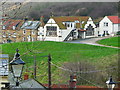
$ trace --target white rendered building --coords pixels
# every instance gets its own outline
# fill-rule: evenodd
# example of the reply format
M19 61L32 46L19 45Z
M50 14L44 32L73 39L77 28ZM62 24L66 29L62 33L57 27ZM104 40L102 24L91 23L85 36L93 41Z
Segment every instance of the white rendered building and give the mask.
M114 35L119 31L120 31L118 27L120 24L119 20L120 20L118 16L106 16L99 22L99 26L98 35L104 36L111 35L113 36Z

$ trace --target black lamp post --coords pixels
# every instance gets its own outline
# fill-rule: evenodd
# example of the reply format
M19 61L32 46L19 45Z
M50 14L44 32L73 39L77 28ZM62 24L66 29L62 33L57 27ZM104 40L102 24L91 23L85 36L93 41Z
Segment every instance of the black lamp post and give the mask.
M23 59L20 58L20 54L17 52L20 50L16 49L16 52L13 59L10 63L12 70L12 72L14 76L14 78L17 78L16 85L17 86L19 86L19 81L17 80L21 77L23 69L25 62L21 60Z
M106 82L108 89L109 90L113 90L113 88L114 88L116 83L112 80L112 76L111 75L108 81L106 81Z

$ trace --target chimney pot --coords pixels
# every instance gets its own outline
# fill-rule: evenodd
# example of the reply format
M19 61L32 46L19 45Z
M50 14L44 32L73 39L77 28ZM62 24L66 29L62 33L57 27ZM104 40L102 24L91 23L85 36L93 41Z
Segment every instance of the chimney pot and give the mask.
M27 74L24 75L24 80L25 80L29 79L29 75Z
M76 88L76 84L77 80L76 79L76 75L70 75L70 79L69 84L70 88Z

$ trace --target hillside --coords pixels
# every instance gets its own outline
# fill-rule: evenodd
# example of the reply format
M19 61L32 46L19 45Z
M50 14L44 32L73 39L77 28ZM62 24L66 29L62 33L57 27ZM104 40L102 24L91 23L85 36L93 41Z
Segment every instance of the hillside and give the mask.
M23 17L28 16L30 18L39 19L41 15L42 16L45 16L43 17L49 18L51 14L52 11L55 17L56 16L80 16L78 15L85 16L92 16L94 18L102 17L106 15L116 15L118 12L118 3L112 2L36 2L38 3L34 2L30 2L24 5L22 5L20 9L12 10L11 12L7 12L7 15L8 13L11 18L13 15L17 17L14 18L22 18L23 20ZM18 13L15 13L16 12Z
M78 77L77 80L78 85L90 85L106 86L104 83L108 78L109 75L112 75L115 81L116 78L117 80L117 70L116 66L118 61L118 49L116 49L104 47L90 45L78 44L67 43L59 42L44 42L37 41L33 42L25 42L13 43L3 44L2 47L2 52L5 54L9 54L10 60L12 60L15 52L16 47L17 48L19 48L21 56L21 57L26 63L24 70L30 74L30 78L32 77L34 61L35 59L37 62L37 80L38 80L42 83L47 83L48 81L48 76L47 78L48 72L48 66L47 62L48 58L44 56L46 56L49 54L51 54L52 60L52 83L59 84L68 84L69 76L69 75L74 73L75 71ZM89 82L86 81L91 81Z

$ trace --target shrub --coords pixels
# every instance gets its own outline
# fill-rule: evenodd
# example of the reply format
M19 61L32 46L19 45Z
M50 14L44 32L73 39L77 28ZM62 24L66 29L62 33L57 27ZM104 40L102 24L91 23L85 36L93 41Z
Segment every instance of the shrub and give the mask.
M119 30L116 34L116 35L120 35L120 31Z

